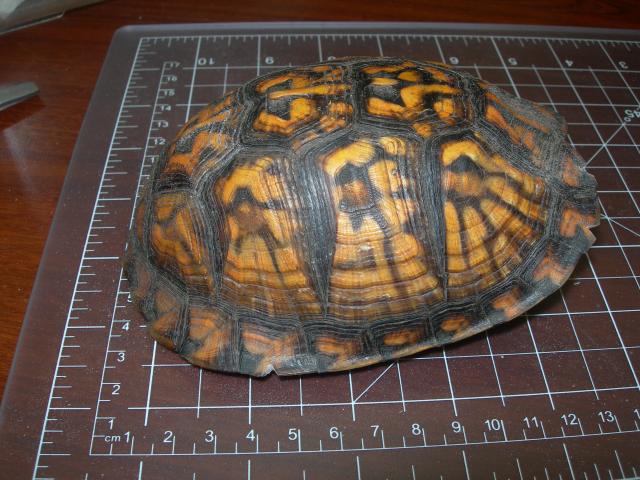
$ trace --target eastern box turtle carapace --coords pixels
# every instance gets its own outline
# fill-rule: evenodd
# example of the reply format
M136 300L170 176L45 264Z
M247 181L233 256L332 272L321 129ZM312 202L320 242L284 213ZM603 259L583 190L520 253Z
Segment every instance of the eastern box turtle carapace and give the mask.
M216 101L191 118L158 161L137 205L125 268L133 297L145 316L152 337L194 364L211 369L261 376L273 371L284 374L345 370L403 356L468 337L516 317L558 289L595 239L589 229L598 223L596 185L577 152L567 143L565 122L543 106L512 96L485 82L441 64L390 58L351 58L269 72Z

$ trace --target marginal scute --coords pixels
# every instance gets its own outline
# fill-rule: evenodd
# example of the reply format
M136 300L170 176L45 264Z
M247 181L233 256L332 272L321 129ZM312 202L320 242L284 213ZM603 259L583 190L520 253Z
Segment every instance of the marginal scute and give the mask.
M584 221L584 216L580 212L575 209L571 208L567 208L563 210L560 225L560 235L567 237L572 237L576 235L577 230L581 225Z
M148 263L140 260L133 260L134 263L128 266L132 269L128 274L129 279L133 282L131 289L131 298L137 299L139 303L146 302L151 291L152 283L152 273Z
M550 248L535 269L533 275L533 279L537 281L548 280L559 286L564 282L570 273L572 268L564 266L557 261L554 256L553 252Z
M179 326L181 322L181 305L176 297L174 292L160 285L157 289L153 298L153 308L155 317L151 324L150 333L156 340L164 346L171 349L177 349L176 340L179 334Z
M134 222L135 220L135 234L138 244L143 244L144 240L145 219L147 211L147 204L144 195L139 203L138 208L135 213Z
M522 313L520 306L520 300L522 296L521 288L517 287L514 287L495 298L492 304L494 309L503 311L505 317L512 318Z
M589 229L599 222L595 180L568 141L564 120L544 107L513 96L444 64L403 59L352 57L271 72L225 95L190 118L158 160L136 206L124 268L133 300L147 318L149 334L193 364L212 369L261 376L273 371L282 375L350 369L408 355L462 339L522 314L563 284L595 238Z
M296 353L300 348L298 340L298 336L294 333L288 333L276 338L270 337L259 331L248 328L244 328L242 334L242 339L248 353L252 355L255 359L255 372L262 375L269 373L273 370L277 371L288 366L290 359L294 358Z
M567 155L565 158L564 166L562 174L562 178L565 184L571 187L578 187L580 184L580 180L581 174L579 169L571 155Z
M384 345L395 347L402 346L413 345L423 338L423 329L402 329L398 331L386 334L383 339Z
M336 338L327 336L318 336L315 341L315 348L318 353L330 357L335 362L342 362L346 361L350 358L357 356L361 351L361 343L356 340L352 340L340 338Z
M223 313L201 306L191 306L189 310L189 342L194 346L190 347L192 351L188 354L191 361L201 366L214 365L219 363L219 358L227 348L232 334L229 322L224 317Z
M442 322L440 327L443 331L452 333L456 333L464 329L469 326L470 320L467 315L457 314L458 315L453 315L447 318Z

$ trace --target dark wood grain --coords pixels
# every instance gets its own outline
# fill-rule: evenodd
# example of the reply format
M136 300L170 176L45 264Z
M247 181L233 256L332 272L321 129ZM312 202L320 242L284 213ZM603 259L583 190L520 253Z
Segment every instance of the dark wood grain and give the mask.
M113 0L70 12L61 19L0 37L0 83L32 80L41 88L41 95L0 113L0 266L0 311L3 317L0 332L0 392L3 390L51 220L80 125L113 32L121 25L151 23L302 20L421 21L545 24L623 28L640 28L640 3L634 0L613 1L597 0L526 1L517 3L509 0L489 1L388 1L346 2L339 0L245 0L241 2L212 2L153 0Z

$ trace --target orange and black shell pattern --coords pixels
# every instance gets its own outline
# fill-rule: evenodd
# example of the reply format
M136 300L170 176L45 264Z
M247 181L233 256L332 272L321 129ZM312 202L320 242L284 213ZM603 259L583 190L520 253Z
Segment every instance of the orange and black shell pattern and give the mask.
M559 288L595 239L589 229L599 223L595 182L568 141L563 120L542 106L514 97L482 81L441 64L391 58L352 58L281 70L253 80L202 110L185 125L156 165L137 207L125 265L133 296L147 320L152 337L194 364L211 369L261 376L269 373L294 374L351 369L453 342L515 318Z

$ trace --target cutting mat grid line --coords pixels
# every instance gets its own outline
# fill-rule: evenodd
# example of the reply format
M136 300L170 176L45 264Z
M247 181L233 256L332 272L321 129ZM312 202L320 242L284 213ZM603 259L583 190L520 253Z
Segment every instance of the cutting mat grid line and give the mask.
M285 478L313 478L313 461L327 466L325 457L351 471L339 478L383 478L373 455L396 452L406 475L392 478L424 478L435 473L426 465L438 455L451 460L437 465L439 478L469 477L518 478L637 478L640 467L637 443L640 438L640 316L640 196L640 100L640 42L475 35L322 34L228 35L143 36L139 39L104 166L58 358L33 478L64 478L64 471L70 439L87 427L86 478L94 478L102 458L129 462L132 479L162 471L164 458L228 458L240 478L264 478L268 471L255 468L260 457L270 469L281 456L300 456L301 468ZM548 105L566 118L570 137L598 181L603 223L596 230L597 242L561 291L517 321L456 345L426 352L412 358L348 373L310 377L254 379L199 370L149 340L131 302L120 264L138 190L174 132L200 107L255 76L287 66L351 55L401 55L444 61L526 98ZM72 388L78 376L95 375L94 398ZM186 479L206 474L205 461L191 465ZM101 344L102 357L97 361L95 346Z

